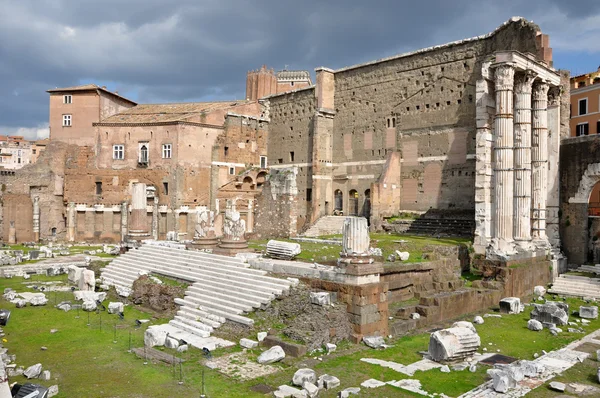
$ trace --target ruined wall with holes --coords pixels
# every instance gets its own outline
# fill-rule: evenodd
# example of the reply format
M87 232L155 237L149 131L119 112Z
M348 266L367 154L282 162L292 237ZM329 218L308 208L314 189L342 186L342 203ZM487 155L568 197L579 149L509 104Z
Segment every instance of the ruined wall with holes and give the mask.
M298 201L297 205L298 211L298 221L297 226L300 231L310 218L312 194L311 167L312 163L313 127L313 118L316 107L314 88L308 88L269 98L270 111L268 150L268 160L270 168L287 167L294 165L298 166L296 178Z
M561 141L560 152L560 201L559 226L562 248L570 264L582 264L588 261L590 251L588 235L588 207L591 193L595 185L600 182L600 137L596 135L567 138Z
M333 212L335 194L341 195L344 214L366 215L365 210L371 191L371 184L377 181L389 156L396 151L401 153L401 187L392 194L401 196L401 209L424 211L431 209L474 210L475 160L475 85L481 74L481 64L497 51L510 50L534 54L548 62L552 59L546 36L539 35L539 26L521 19L512 19L489 35L422 50L413 53L333 71L335 83L330 92L323 92L323 97L334 97L335 112L330 133L333 158L329 166L332 173L324 177L332 179L332 189L325 201L328 215ZM269 162L285 165L300 164L310 168L312 159L312 139L298 136L309 133L317 110L312 111L315 88L270 97ZM305 200L304 192L314 184L301 170L298 176L299 200ZM309 212L300 204L299 213ZM317 93L325 89L317 87Z

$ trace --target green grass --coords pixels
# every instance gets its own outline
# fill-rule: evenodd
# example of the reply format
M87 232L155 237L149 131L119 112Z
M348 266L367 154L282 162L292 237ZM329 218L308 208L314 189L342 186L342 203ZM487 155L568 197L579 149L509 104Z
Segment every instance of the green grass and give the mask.
M413 220L418 219L421 215L422 214L407 212L402 212L404 213L399 213L399 214L385 219L390 223L398 220Z
M396 250L407 251L411 254L407 262L417 262L430 261L427 259L423 258L424 249L430 249L431 246L444 246L471 245L470 239L464 238L435 238L422 236L412 235L377 233L370 233L371 247L377 247L382 249L383 257L385 260L390 254L394 254ZM342 247L341 245L336 245L323 243L307 242L299 242L287 239L278 239L284 241L297 243L301 244L302 252L296 259L309 262L335 262L339 257ZM249 246L258 251L262 251L266 250L267 239L249 241ZM325 239L332 239L341 238L341 235L330 235L321 237ZM400 243L397 241L405 241Z

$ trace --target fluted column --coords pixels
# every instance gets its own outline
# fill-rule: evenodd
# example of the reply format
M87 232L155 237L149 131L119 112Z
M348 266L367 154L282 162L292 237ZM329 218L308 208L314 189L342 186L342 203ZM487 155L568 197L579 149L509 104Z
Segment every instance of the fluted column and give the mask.
M39 196L35 196L33 199L33 226L34 242L38 242L40 239L40 213Z
M514 252L513 241L513 202L514 172L513 149L514 145L513 128L513 91L515 68L511 65L503 64L496 67L495 72L496 106L496 113L494 123L494 151L495 159L494 163L495 189L494 199L495 207L495 222L493 228L493 246L497 254L509 254Z
M514 239L521 248L527 250L531 249L531 224L530 220L531 214L531 105L532 85L535 78L534 73L526 72L518 75L515 79L514 136Z
M548 145L547 110L549 85L545 82L538 82L533 87L533 94L532 159L532 235L534 243L539 246L547 247L546 226L547 174L548 150Z
M76 210L74 202L69 202L67 209L67 241L71 242L75 241L76 233Z
M134 183L132 187L132 203L131 218L129 230L130 235L139 236L144 236L149 234L149 229L147 225L147 214L146 183Z

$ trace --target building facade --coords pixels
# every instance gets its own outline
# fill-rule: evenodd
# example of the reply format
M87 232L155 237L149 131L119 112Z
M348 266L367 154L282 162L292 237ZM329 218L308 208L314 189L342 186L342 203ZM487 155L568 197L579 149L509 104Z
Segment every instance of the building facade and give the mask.
M598 134L600 131L600 67L598 71L582 75L576 76L571 78L571 107L570 111L571 117L570 124L571 136L583 136L593 134Z

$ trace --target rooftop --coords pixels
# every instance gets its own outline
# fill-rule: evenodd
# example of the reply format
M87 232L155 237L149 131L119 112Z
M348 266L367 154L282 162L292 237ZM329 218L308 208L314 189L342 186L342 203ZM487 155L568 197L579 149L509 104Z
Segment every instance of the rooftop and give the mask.
M85 85L74 86L62 88L56 88L47 90L48 93L64 93L71 92L94 91L101 91L105 93L119 98L131 103L135 105L137 103L129 99L118 94L118 92L112 92L106 89L105 85L101 87L95 84L87 84Z

